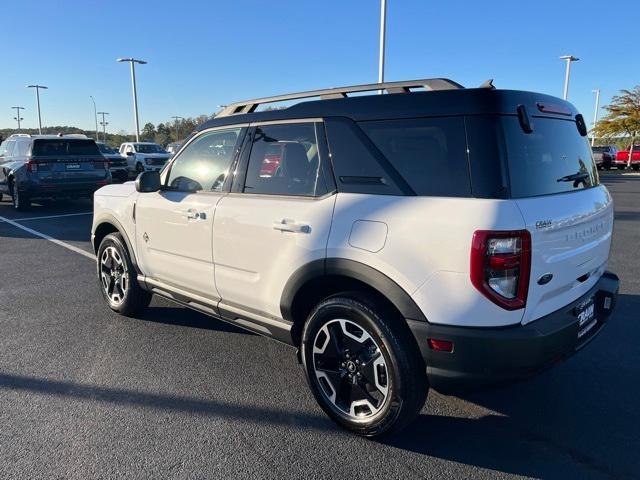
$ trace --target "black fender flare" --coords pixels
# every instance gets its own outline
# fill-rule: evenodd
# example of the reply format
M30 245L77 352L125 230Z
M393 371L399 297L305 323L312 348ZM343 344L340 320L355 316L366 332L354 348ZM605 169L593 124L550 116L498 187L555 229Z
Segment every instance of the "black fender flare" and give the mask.
M427 318L407 292L388 276L373 267L354 260L339 258L327 258L313 261L301 267L295 271L286 284L281 297L280 307L283 319L294 323L292 308L296 295L305 284L322 276L338 276L350 278L363 282L383 295L388 301L392 303L405 319L427 322Z

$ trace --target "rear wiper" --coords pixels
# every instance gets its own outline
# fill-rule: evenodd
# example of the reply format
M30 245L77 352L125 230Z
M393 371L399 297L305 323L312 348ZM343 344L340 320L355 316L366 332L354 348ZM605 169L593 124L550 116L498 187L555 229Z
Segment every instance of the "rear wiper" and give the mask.
M569 182L573 181L578 182L587 178L591 175L590 174L586 172L579 172L577 173L565 176L562 177L557 179L557 182Z

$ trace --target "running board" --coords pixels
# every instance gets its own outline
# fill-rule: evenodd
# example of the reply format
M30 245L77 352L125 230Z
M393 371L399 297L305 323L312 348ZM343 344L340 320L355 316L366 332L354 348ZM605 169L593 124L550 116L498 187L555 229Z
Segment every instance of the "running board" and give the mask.
M143 275L138 275L137 280L145 290L181 305L230 324L263 336L272 338L293 347L291 333L292 323L280 318L270 317L255 311L248 311L235 305L228 305L217 299L210 299L148 277Z

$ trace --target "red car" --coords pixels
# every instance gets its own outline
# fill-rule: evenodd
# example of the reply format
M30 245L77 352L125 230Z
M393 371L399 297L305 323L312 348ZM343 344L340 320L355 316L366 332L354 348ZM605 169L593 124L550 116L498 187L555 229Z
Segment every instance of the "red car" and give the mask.
M627 167L629 156L629 149L623 150L617 152L613 165L620 169L623 169ZM634 145L633 149L631 161L631 167L635 170L640 170L640 145Z

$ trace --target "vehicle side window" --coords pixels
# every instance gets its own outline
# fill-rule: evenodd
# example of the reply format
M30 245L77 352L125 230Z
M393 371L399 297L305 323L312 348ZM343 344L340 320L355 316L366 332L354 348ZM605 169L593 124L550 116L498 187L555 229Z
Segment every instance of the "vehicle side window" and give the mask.
M463 117L442 117L438 118L425 118L360 122L360 126L375 145L418 195L430 196L467 197L471 196L471 191L464 122Z
M326 187L320 174L320 158L314 122L295 124L267 125L256 127L243 192L248 193L278 195L305 196L316 196L326 193Z
M230 169L233 159L241 128L233 128L205 133L188 145L180 154L173 163L170 170L167 184L169 188L179 191L212 191L217 192L221 191Z
M128 144L125 148L125 154L131 152L135 151L133 150L133 146L129 145Z
M15 142L15 141L11 140L10 141L6 141L1 144L0 147L0 156L7 157L12 155L13 150Z
M28 152L31 142L29 141L17 141L14 148L13 155L16 156L26 156Z

